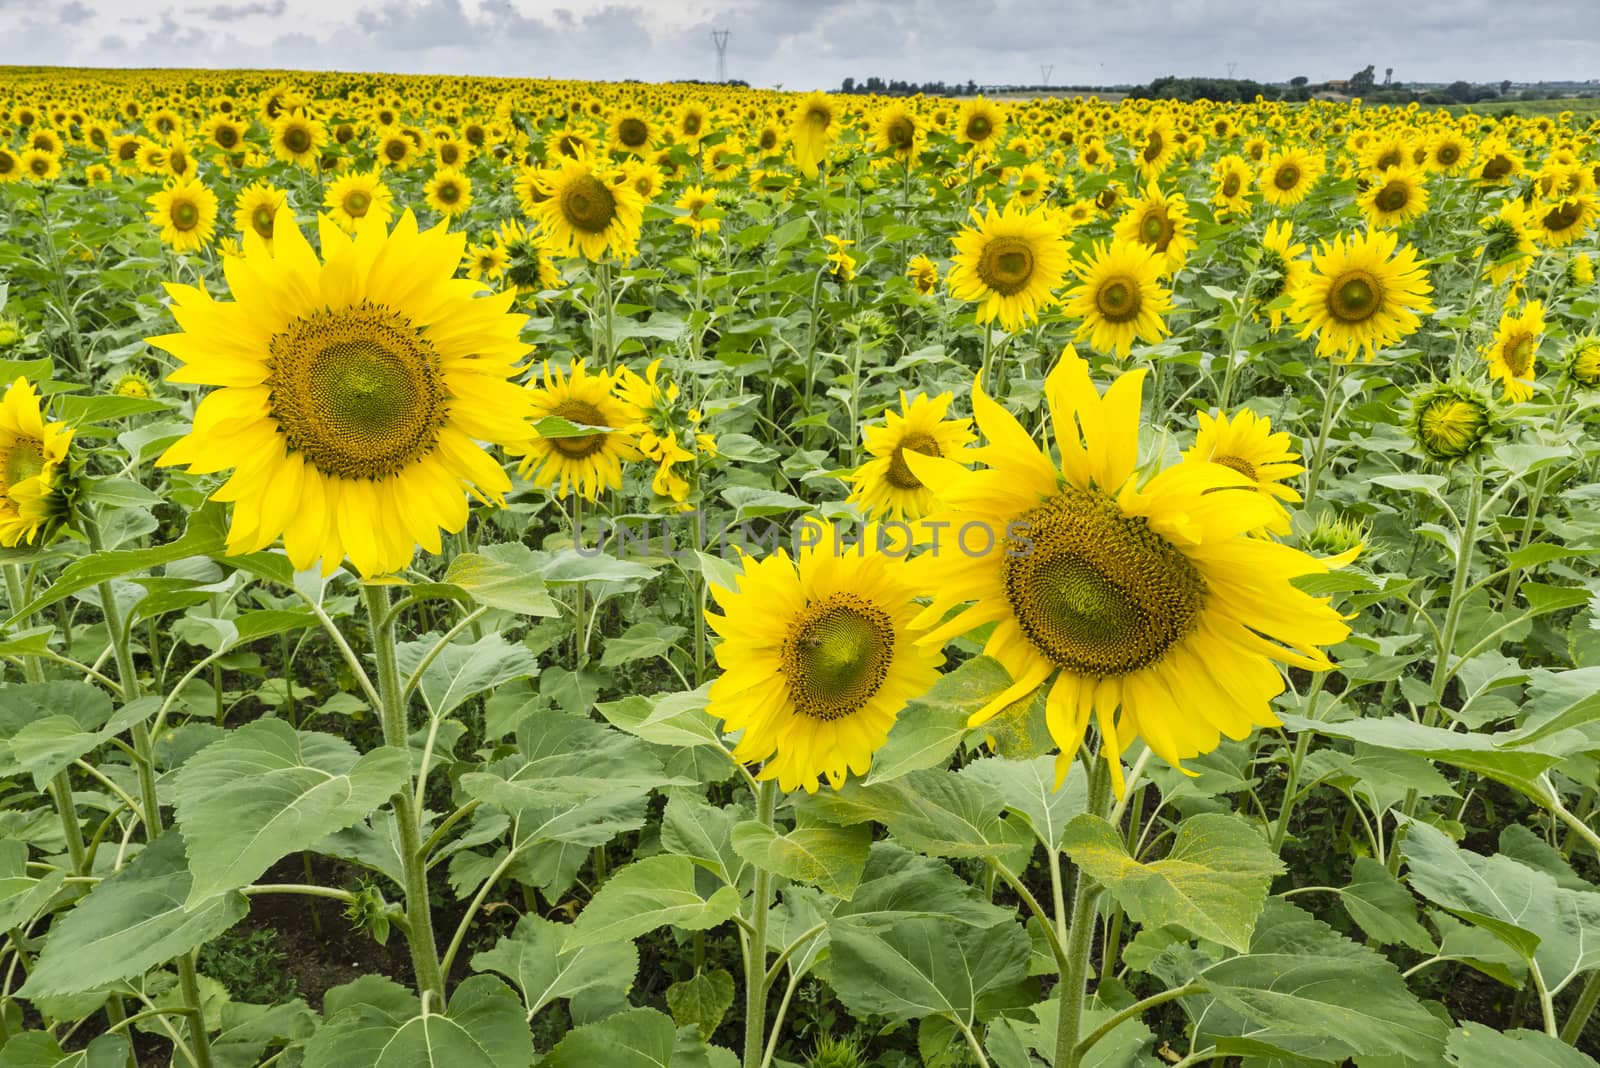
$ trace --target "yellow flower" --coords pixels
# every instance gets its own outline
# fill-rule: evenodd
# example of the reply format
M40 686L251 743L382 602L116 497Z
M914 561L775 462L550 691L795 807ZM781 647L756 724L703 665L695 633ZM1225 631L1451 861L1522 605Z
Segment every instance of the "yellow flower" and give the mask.
M1161 316L1172 310L1171 293L1159 284L1165 261L1152 247L1135 242L1120 241L1111 243L1095 242L1091 256L1073 265L1080 283L1068 293L1065 314L1083 320L1074 335L1075 340L1086 341L1097 351L1127 358L1135 338L1154 345L1170 332Z
M472 202L472 184L470 179L458 169L451 167L444 167L437 170L424 187L426 201L432 209L452 219L468 209Z
M264 180L258 180L241 191L236 201L233 219L234 228L242 233L250 229L270 246L274 224L280 210L287 206L287 193Z
M990 205L983 216L974 208L971 215L975 226L966 228L953 239L956 250L947 279L952 294L959 300L980 302L976 320L981 324L998 318L1004 330L1015 331L1037 319L1041 310L1054 302L1054 290L1059 287L1071 260L1061 233L1040 211L1029 212L1013 202L998 212Z
M612 256L626 260L635 253L642 224L643 202L636 189L613 170L602 168L586 157L579 159L563 159L556 169L544 171L541 186L546 198L534 205L553 249L567 255L579 254L592 261Z
M1428 192L1420 169L1410 165L1399 165L1380 173L1358 197L1357 202L1364 218L1372 227L1392 227L1407 223L1424 214L1428 204Z
M791 137L795 164L806 177L814 177L839 134L839 125L834 103L828 94L813 91L795 104Z
M149 197L151 223L159 227L162 241L176 252L194 252L206 247L214 235L218 204L215 194L197 179L174 179L161 191Z
M920 254L915 256L908 262L906 274L912 281L918 292L924 296L931 295L937 287L938 279L938 265L926 256Z
M281 537L290 562L302 571L318 561L327 575L347 556L363 577L404 569L420 543L429 553L441 551L440 531L457 532L466 524L469 495L498 502L512 488L500 464L479 443L516 444L529 438L527 392L510 381L528 348L519 338L523 317L506 314L514 294L479 297L479 283L453 278L465 239L439 226L420 234L409 211L390 233L370 218L349 238L328 218L320 224L321 260L284 208L277 218L270 250L252 228L244 233L246 257L229 262L234 302L215 302L204 289L169 284L173 314L184 332L148 339L182 361L168 380L216 387L198 404L191 429L158 462L203 474L234 469L212 499L235 502L227 545L230 553L259 552Z
M963 103L956 117L956 139L974 150L985 150L998 143L1005 129L1006 117L1004 110L993 102L977 96Z
M902 389L900 412L886 411L883 426L866 426L863 431L865 449L873 458L844 478L854 486L848 499L861 505L868 514L878 520L920 519L931 510L934 494L910 469L904 457L906 451L964 461L964 449L975 439L970 420L945 418L953 397L949 391L931 399L921 391L911 400Z
M1279 327L1283 316L1282 308L1272 306L1283 294L1294 292L1309 277L1310 267L1302 257L1306 250L1306 245L1293 241L1293 223L1283 220L1275 220L1267 225L1263 238L1259 279L1252 288L1258 307L1267 310L1271 327L1275 332Z
M1177 191L1165 195L1152 180L1142 196L1130 202L1124 215L1113 230L1114 236L1119 242L1137 242L1147 246L1163 257L1164 273L1171 275L1181 270L1189 251L1196 247L1192 238L1193 222L1188 213L1186 200Z
M1226 212L1240 216L1249 215L1252 206L1248 198L1252 182L1252 172L1247 162L1240 155L1230 154L1220 158L1213 167L1212 175L1215 187L1212 203Z
M1495 285L1500 285L1508 279L1520 280L1531 267L1536 249L1532 213L1522 201L1513 198L1505 200L1496 214L1482 218L1479 223L1486 235L1482 256L1482 274Z
M328 185L323 206L335 222L348 232L353 232L363 219L370 218L385 227L390 222L393 212L393 197L389 188L380 178L377 170L367 173L355 171L345 173Z
M22 543L32 544L42 528L59 515L64 504L57 492L59 475L63 473L73 430L61 422L46 422L41 398L30 381L18 376L0 399L0 546L10 548Z
M1398 237L1392 232L1371 232L1364 234L1338 235L1331 244L1323 243L1313 257L1313 271L1292 293L1291 318L1302 324L1301 339L1318 334L1317 355L1351 360L1363 350L1369 362L1379 349L1396 343L1420 327L1419 313L1432 311L1427 273L1414 248L1408 245L1396 250Z
M1484 352L1491 375L1501 381L1507 399L1518 402L1530 399L1534 393L1535 367L1538 348L1545 329L1544 308L1541 301L1529 301L1518 313L1507 312L1502 315L1492 343Z
M851 240L830 234L823 237L832 247L826 258L831 273L842 281L848 282L854 279L857 260L846 250L855 243Z
M1292 146L1270 156L1262 168L1258 183L1264 201L1277 207L1291 207L1303 201L1324 171L1322 159L1299 147Z
M1292 451L1293 441L1287 432L1272 432L1270 419L1242 408L1231 419L1225 412L1213 416L1204 412L1198 414L1199 426L1194 446L1183 453L1184 462L1207 462L1220 464L1242 475L1270 500L1277 512L1273 521L1264 528L1281 536L1289 533L1289 516L1280 501L1299 503L1302 498L1285 480L1305 472L1298 462L1299 454Z
M327 142L328 137L326 128L323 123L300 112L283 115L274 122L271 142L274 154L278 159L308 169L315 166L320 151Z
M700 186L691 186L685 190L682 196L674 203L675 207L687 213L674 219L674 224L689 227L697 237L720 230L721 215L703 215L706 209L715 207L717 199L717 190L704 188Z
M536 436L514 450L520 455L519 474L530 476L533 484L565 496L574 492L591 501L604 491L621 487L623 462L640 459L631 430L643 416L636 406L614 394L620 376L612 372L586 373L583 360L577 360L566 375L546 362L543 369L543 387L529 391Z

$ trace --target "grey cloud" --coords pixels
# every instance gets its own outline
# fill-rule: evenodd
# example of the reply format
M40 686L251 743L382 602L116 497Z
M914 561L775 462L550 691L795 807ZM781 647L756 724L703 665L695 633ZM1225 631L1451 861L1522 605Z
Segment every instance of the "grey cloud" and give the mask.
M218 4L207 7L199 7L189 8L190 12L214 21L231 21L250 17L277 18L284 16L288 9L287 0L268 0L268 2L252 2L233 4Z
M63 24L76 25L95 17L95 10L79 0L70 0L56 9L57 20Z

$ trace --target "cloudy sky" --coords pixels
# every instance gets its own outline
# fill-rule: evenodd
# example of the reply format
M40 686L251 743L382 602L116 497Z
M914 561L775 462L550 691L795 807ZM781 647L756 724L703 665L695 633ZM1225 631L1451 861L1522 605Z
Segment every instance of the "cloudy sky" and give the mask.
M728 74L762 86L833 88L846 76L989 83L1037 83L1041 65L1053 65L1052 85L1142 82L1163 74L1237 76L1278 82L1302 73L1315 81L1346 76L1369 63L1403 81L1600 79L1600 22L1594 0L1286 0L1120 0L1092 3L1051 0L287 0L0 0L0 64L251 67L649 80L715 76L711 29L729 29Z

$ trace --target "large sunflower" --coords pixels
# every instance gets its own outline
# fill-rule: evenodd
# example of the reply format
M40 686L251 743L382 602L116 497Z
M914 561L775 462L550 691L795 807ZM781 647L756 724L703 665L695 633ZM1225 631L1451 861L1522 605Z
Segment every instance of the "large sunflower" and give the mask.
M288 558L298 570L319 561L328 574L347 556L364 577L405 568L418 545L440 552L440 529L459 532L467 520L469 495L500 501L511 486L504 470L478 443L518 444L529 438L527 392L510 381L528 347L518 339L523 317L506 314L514 294L478 298L479 283L453 278L465 240L439 226L420 234L409 211L391 233L369 218L351 239L325 218L320 227L321 263L286 208L277 217L271 250L252 229L244 232L245 257L228 261L234 302L215 302L204 289L172 284L173 313L184 332L149 339L183 361L168 380L217 387L199 403L190 432L164 453L161 464L184 464L198 474L234 469L213 499L235 502L227 549L235 553L262 550L281 535Z
M1198 429L1194 446L1182 454L1185 462L1207 462L1220 464L1243 475L1274 505L1277 515L1267 529L1276 534L1289 534L1289 517L1279 501L1298 503L1303 499L1286 481L1306 470L1296 462L1300 455L1292 451L1293 441L1287 432L1272 432L1270 419L1242 408L1231 419L1225 412L1214 416L1204 412L1198 414Z
M1357 199L1362 215L1371 227L1394 227L1410 222L1427 211L1428 193L1422 170L1412 165L1400 165L1380 173Z
M1060 232L1042 212L1028 212L1012 201L998 212L990 204L986 215L972 209L974 224L952 239L956 250L947 280L956 299L981 302L977 311L977 322L986 323L998 317L1003 328L1011 332L1036 319L1041 309L1049 305L1070 264L1070 254Z
M582 360L577 360L566 375L546 362L543 371L543 387L529 391L536 436L515 450L522 456L518 471L538 486L564 496L575 491L588 500L595 500L602 491L621 487L623 462L641 459L630 429L644 418L638 407L616 395L617 373L611 372L587 373Z
M176 252L194 252L204 248L214 235L218 208L217 196L197 179L173 179L164 189L148 197L150 222L160 228L161 240Z
M643 201L635 188L617 173L597 166L587 157L577 159L563 158L558 167L541 172L546 198L533 205L552 246L567 255L580 254L591 260L600 260L609 255L626 259L634 254L642 225Z
M41 398L30 381L19 377L9 386L0 402L0 545L9 548L25 542L30 544L62 503L56 494L58 475L63 471L73 432L64 422L45 422Z
M1049 682L1045 721L1060 750L1056 766L1058 786L1069 769L1094 715L1117 794L1124 788L1119 754L1138 736L1172 765L1216 748L1222 734L1243 739L1252 727L1277 724L1270 703L1286 686L1274 660L1314 671L1332 666L1319 647L1340 643L1350 631L1333 607L1294 588L1292 578L1326 571L1329 563L1248 533L1273 521L1276 509L1240 473L1218 463L1179 463L1140 483L1136 476L1143 370L1125 372L1100 396L1083 361L1069 348L1044 384L1061 463L1058 468L1010 413L974 386L974 411L987 443L976 455L987 467L972 472L953 462L911 453L907 460L924 481L940 487L937 517L956 531L973 524L994 534L996 551L978 554L938 547L916 559L922 587L936 592L917 624L937 624L960 605L971 604L920 640L935 647L984 624L994 624L984 651L1006 666L1014 682L968 720L974 727Z
M758 562L748 558L736 592L712 583L710 590L723 614L706 613L707 621L723 639L714 653L723 673L710 686L708 712L724 721L725 730L743 732L732 756L743 763L765 762L757 778L777 781L780 789L816 791L823 776L837 789L850 773L865 775L901 710L935 683L943 656L936 645L921 644L912 620L919 611L902 562L879 551L875 527L859 531L862 548L840 549L840 532L818 525L810 528L795 560L783 549Z
M364 219L370 218L387 227L393 213L393 194L382 180L378 171L369 172L351 171L345 173L328 185L324 205L329 215L347 232L352 231Z
M1501 381L1507 399L1518 403L1533 397L1537 351L1545 330L1544 306L1540 300L1529 301L1518 313L1505 312L1500 320L1492 344L1484 351L1491 375Z
M945 418L954 395L948 392L932 398L920 392L910 400L902 389L900 411L886 410L884 425L864 427L863 436L867 452L874 457L845 478L854 485L848 500L857 502L876 519L918 519L930 512L934 494L908 467L903 455L908 451L962 460L964 449L975 439L970 420Z
M325 124L300 112L281 116L273 125L271 142L274 154L279 159L310 170L315 165L320 151L327 142L328 136Z
M1135 337L1152 345L1170 332L1161 316L1172 309L1171 293L1159 283L1165 261L1152 247L1136 242L1095 242L1091 256L1073 264L1081 283L1069 292L1065 308L1067 315L1083 319L1074 336L1076 340L1087 341L1095 350L1127 358Z
M1393 232L1369 232L1362 234L1336 236L1332 244L1322 244L1313 256L1313 272L1294 291L1290 316L1302 325L1301 339L1318 333L1317 355L1352 359L1364 349L1369 362L1379 348L1392 345L1416 330L1420 324L1419 314L1431 311L1427 273L1414 248L1408 245L1396 251L1397 237Z
M451 219L468 209L472 202L472 184L470 179L458 169L453 167L440 167L424 186L426 201L430 208Z
M1171 275L1181 270L1188 253L1196 247L1192 237L1193 225L1184 196L1176 191L1164 194L1153 180L1141 196L1130 201L1125 214L1114 227L1114 237L1121 242L1137 242L1147 246L1163 257L1164 273Z
M1563 247L1582 238L1600 215L1600 199L1589 193L1580 193L1557 201L1541 203L1533 208L1533 217L1541 238L1549 247Z
M1004 110L993 102L978 96L963 103L956 117L956 139L974 149L986 149L999 142L1006 125L1006 116Z
M887 105L878 115L873 123L874 146L878 151L907 162L914 157L925 135L914 112L899 103Z
M1303 201L1323 173L1323 162L1321 158L1298 146L1291 146L1270 156L1262 167L1258 187L1264 200L1277 207L1291 207Z

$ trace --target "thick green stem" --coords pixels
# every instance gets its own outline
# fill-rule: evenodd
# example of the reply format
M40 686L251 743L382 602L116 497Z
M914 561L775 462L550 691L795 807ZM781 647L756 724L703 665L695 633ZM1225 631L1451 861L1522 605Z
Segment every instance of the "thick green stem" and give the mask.
M1054 1063L1057 1068L1079 1068L1083 1053L1078 1047L1082 1026L1084 996L1094 935L1096 904L1102 889L1080 870L1076 876L1066 952L1067 967L1057 988L1059 1019ZM1110 792L1109 767L1104 759L1095 759L1089 784L1087 812L1104 818L1109 808Z
M767 992L767 965L766 938L771 892L771 876L764 870L757 867L754 879L754 892L751 902L750 931L745 961L746 1017L743 1068L760 1068L764 1056ZM762 782L758 794L756 819L768 828L773 825L778 791L775 779Z
M1330 375L1315 448L1302 510L1308 509L1316 493L1328 459L1327 454L1328 440L1334 416L1337 409L1336 402L1345 365L1337 360L1330 360Z
M405 910L408 938L418 991L424 995L432 995L431 1002L441 1013L445 1006L445 982L439 959L428 893L426 859L422 851L419 812L412 798L414 783L409 780L391 801L399 828L401 858L405 877ZM408 747L408 722L396 656L393 620L389 612L388 588L379 584L362 587L371 626L381 701L381 721L385 744L405 751Z
M1467 503L1458 532L1456 559L1450 599L1446 609L1446 617L1440 633L1440 645L1431 680L1435 705L1439 703L1452 672L1448 667L1463 606L1477 536L1482 505L1482 478L1475 464L1468 472L1468 494Z
M1560 1039L1570 1045L1576 1045L1600 999L1600 971L1590 973L1560 1032Z

